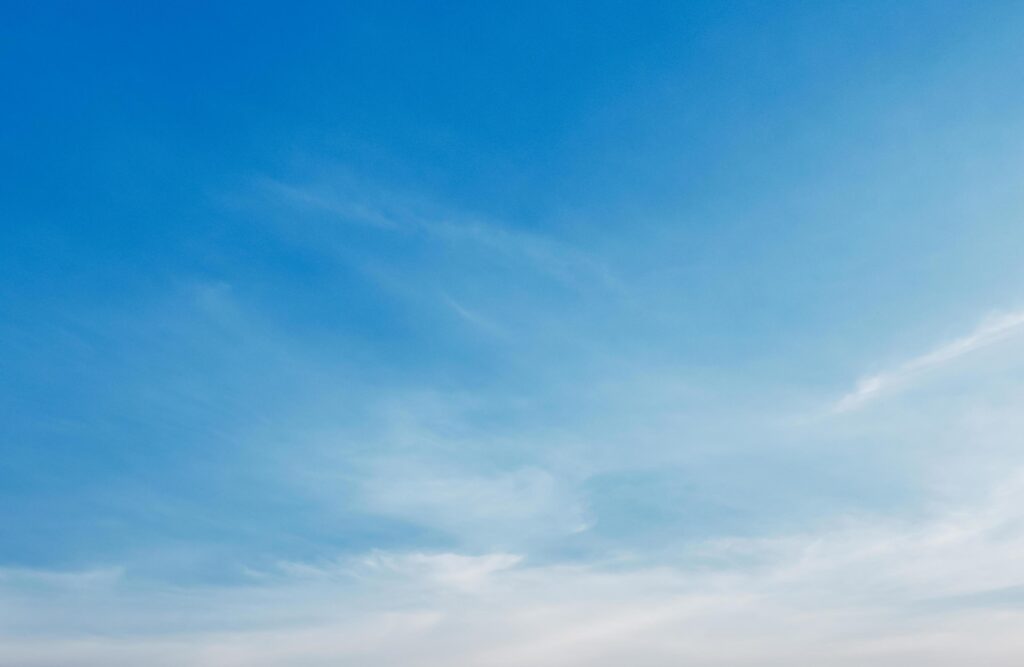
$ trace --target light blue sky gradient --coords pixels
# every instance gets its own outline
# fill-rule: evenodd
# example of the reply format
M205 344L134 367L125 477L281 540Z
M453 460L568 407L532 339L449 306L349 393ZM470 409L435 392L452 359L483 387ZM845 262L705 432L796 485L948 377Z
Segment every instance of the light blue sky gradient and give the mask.
M0 14L0 307L0 665L713 665L723 667L1019 665L1024 607L1024 335L1024 6L1016 2L408 3L5 3Z

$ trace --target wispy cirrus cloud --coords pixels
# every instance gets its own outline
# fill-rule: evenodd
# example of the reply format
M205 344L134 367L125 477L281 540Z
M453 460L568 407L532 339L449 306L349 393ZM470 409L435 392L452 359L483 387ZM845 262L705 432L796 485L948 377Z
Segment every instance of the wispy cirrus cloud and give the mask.
M833 406L833 411L839 413L854 411L888 392L909 384L929 370L943 366L973 352L995 344L1010 337L1024 332L1024 311L1017 311L990 318L981 323L976 329L967 335L945 343L924 354L913 358L890 369L862 378L851 391L841 397Z
M440 207L426 199L358 181L346 173L335 170L324 173L312 180L288 181L275 178L260 178L253 184L259 198L307 215L317 213L331 220L373 228L383 231L414 233L455 248L462 247L468 252L504 258L560 282L580 287L598 285L607 289L619 289L619 282L607 265L582 249L549 236L518 229L472 213Z

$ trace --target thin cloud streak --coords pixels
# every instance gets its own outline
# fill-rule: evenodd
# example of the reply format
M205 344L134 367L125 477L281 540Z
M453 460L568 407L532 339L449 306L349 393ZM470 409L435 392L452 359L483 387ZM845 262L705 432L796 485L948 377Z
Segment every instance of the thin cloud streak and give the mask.
M833 412L842 413L853 411L862 407L886 392L906 384L928 370L950 363L972 352L992 345L1024 331L1024 310L988 319L968 335L942 345L929 352L914 358L889 370L862 378L853 389L837 401L833 407Z
M622 285L607 266L582 249L547 236L531 233L460 211L453 211L412 196L371 186L357 185L342 177L322 179L314 184L296 184L272 178L261 178L253 185L272 200L300 210L320 211L339 221L392 232L401 231L420 233L437 241L455 246L467 246L468 252L489 253L517 260L560 282L580 288L595 285L614 291L622 289Z

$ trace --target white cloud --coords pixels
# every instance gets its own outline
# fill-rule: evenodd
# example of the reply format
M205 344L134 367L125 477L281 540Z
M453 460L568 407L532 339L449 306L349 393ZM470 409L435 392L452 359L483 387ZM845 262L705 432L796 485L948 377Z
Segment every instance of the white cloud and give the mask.
M924 372L951 362L972 352L996 343L1024 330L1024 312L1015 312L987 319L968 335L946 343L922 355L913 358L888 370L862 378L852 390L838 400L833 407L835 412L847 412L857 409L886 392L902 386L912 381Z
M417 552L406 554L395 554L384 552L378 552L369 556L363 561L366 566L374 570L396 573L407 577L418 578L434 583L463 591L480 591L495 574L512 568L522 561L522 556L514 554L498 553L473 556L451 553L434 554Z
M405 461L381 461L361 483L363 504L373 513L405 519L441 530L457 538L464 544L519 546L540 539L580 532L589 526L584 505L568 482L541 468L529 467L486 474Z
M521 555L506 553L491 553L477 556L454 553L408 552L402 553L374 551L360 558L346 558L325 563L281 562L277 568L287 576L302 579L343 581L347 579L363 580L384 579L403 580L410 583L463 591L479 591L488 584L494 574L516 566L523 560ZM253 572L256 578L266 578L273 573Z
M135 664L263 667L356 664L366 667L514 666L593 667L634 664L656 667L685 664L731 667L859 665L914 667L983 664L995 667L1017 666L1024 644L1020 631L1024 614L1024 475L1013 475L979 505L960 507L917 522L862 519L819 533L783 538L721 541L702 545L705 550L756 556L755 564L714 569L685 567L685 559L639 568L529 564L512 554L376 553L270 577L249 588L201 587L158 598L120 592L77 607L77 613L100 617L114 608L133 616L158 616L165 621L144 632L63 632L44 603L18 608L21 600L4 594L5 617L17 613L46 617L45 632L4 636L0 642L0 663L30 667L61 664L118 666ZM208 615L200 630L180 627L193 611Z

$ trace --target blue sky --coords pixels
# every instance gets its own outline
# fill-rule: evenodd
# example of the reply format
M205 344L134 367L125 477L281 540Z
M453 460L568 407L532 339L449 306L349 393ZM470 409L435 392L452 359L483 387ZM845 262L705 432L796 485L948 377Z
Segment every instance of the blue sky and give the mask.
M1014 665L1024 649L1016 629L1024 619L1023 453L1024 279L1021 177L1024 172L1024 8L1014 2L710 3L176 3L165 5L10 2L0 10L0 150L0 665L712 665Z

